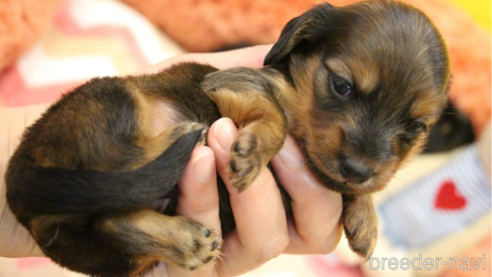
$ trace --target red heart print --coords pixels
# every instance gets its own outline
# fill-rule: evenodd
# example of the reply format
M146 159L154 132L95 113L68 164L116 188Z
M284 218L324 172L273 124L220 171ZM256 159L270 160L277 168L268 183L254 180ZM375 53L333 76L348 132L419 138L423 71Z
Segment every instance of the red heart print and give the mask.
M443 210L457 210L461 209L465 207L467 203L466 199L457 191L455 184L451 181L447 181L442 184L436 197L435 204L435 208Z

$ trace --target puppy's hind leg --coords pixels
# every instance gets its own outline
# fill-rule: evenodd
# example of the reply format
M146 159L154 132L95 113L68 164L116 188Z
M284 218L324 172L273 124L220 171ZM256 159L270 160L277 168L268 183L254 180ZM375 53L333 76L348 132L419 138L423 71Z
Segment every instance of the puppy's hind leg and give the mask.
M153 160L163 153L167 149L179 138L188 133L193 131L197 131L201 130L201 134L196 146L205 145L206 141L206 134L208 130L208 126L204 124L190 121L185 121L187 122L182 122L171 128L163 130L160 134L155 137L151 138L141 138L134 143L144 150L144 154L142 158L136 161L132 164L131 169L136 169Z
M131 262L135 264L132 276L151 268L157 261L171 262L185 269L194 270L199 268L218 257L220 253L221 239L212 229L198 222L179 216L167 216L150 209L143 209L138 211L107 214L97 219L95 225L97 233L101 235L105 242L112 244L116 248L132 256Z

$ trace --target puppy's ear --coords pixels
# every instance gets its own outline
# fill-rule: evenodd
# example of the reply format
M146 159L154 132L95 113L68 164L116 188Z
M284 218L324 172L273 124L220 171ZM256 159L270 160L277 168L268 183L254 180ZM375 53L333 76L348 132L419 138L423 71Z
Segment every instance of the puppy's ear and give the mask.
M333 18L333 14L337 12L337 8L332 6L328 3L324 3L301 15L289 21L282 31L280 37L267 55L264 62L264 66L280 62L303 40L307 40L314 41L324 35L330 28L331 22Z

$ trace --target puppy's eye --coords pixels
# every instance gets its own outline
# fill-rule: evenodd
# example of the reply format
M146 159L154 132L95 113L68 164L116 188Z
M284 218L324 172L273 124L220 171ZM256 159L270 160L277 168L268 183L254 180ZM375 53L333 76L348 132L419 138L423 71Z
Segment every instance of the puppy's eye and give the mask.
M406 133L412 136L416 136L423 132L426 128L425 124L424 124L420 122L414 122L412 123L406 127Z
M332 84L335 91L338 94L345 97L350 95L352 92L352 86L346 80L339 76L335 75L334 75L332 79Z

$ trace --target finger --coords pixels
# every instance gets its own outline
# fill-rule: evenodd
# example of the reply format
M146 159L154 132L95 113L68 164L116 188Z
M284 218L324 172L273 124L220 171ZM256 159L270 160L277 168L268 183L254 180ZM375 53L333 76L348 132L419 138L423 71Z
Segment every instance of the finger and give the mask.
M146 69L142 73L150 74L159 72L162 69L181 62L195 62L209 64L220 69L242 66L254 68L259 68L263 67L263 61L266 55L271 49L272 45L260 45L234 50L215 53L197 53L178 55L164 61Z
M210 148L203 146L198 146L193 152L190 161L185 169L185 173L179 183L180 195L178 202L177 210L178 214L200 222L211 227L220 235L221 232L219 214L219 201L216 180L215 160L213 152ZM214 260L198 271L193 271L185 270L171 264L166 265L170 277L177 276L181 277L194 276L209 276L214 269L215 265Z
M290 240L289 246L286 249L286 253L299 254L323 254L331 252L339 242L342 233L341 224L342 201L341 195L326 188L314 177L305 164L305 160L300 150L292 138L288 137L282 149L272 160L272 164L279 181L291 197L291 201L294 219L293 223L289 226Z
M204 146L200 146L193 150L192 156L179 185L181 195L178 200L178 213L187 217L201 222L214 228L220 235L220 221L218 216L219 212L218 201L219 203L216 181L215 160L213 152L210 148Z
M236 188L230 184L226 169L229 161L229 152L237 134L237 129L229 118L222 118L211 126L208 136L208 145L214 152L218 172L225 183L230 195L230 201L236 224L236 231L226 236L222 249L224 256L217 264L218 271L224 276L233 276L249 271L283 252L288 243L288 233L285 213L280 192L270 171L264 168L254 182L243 192L239 194Z

